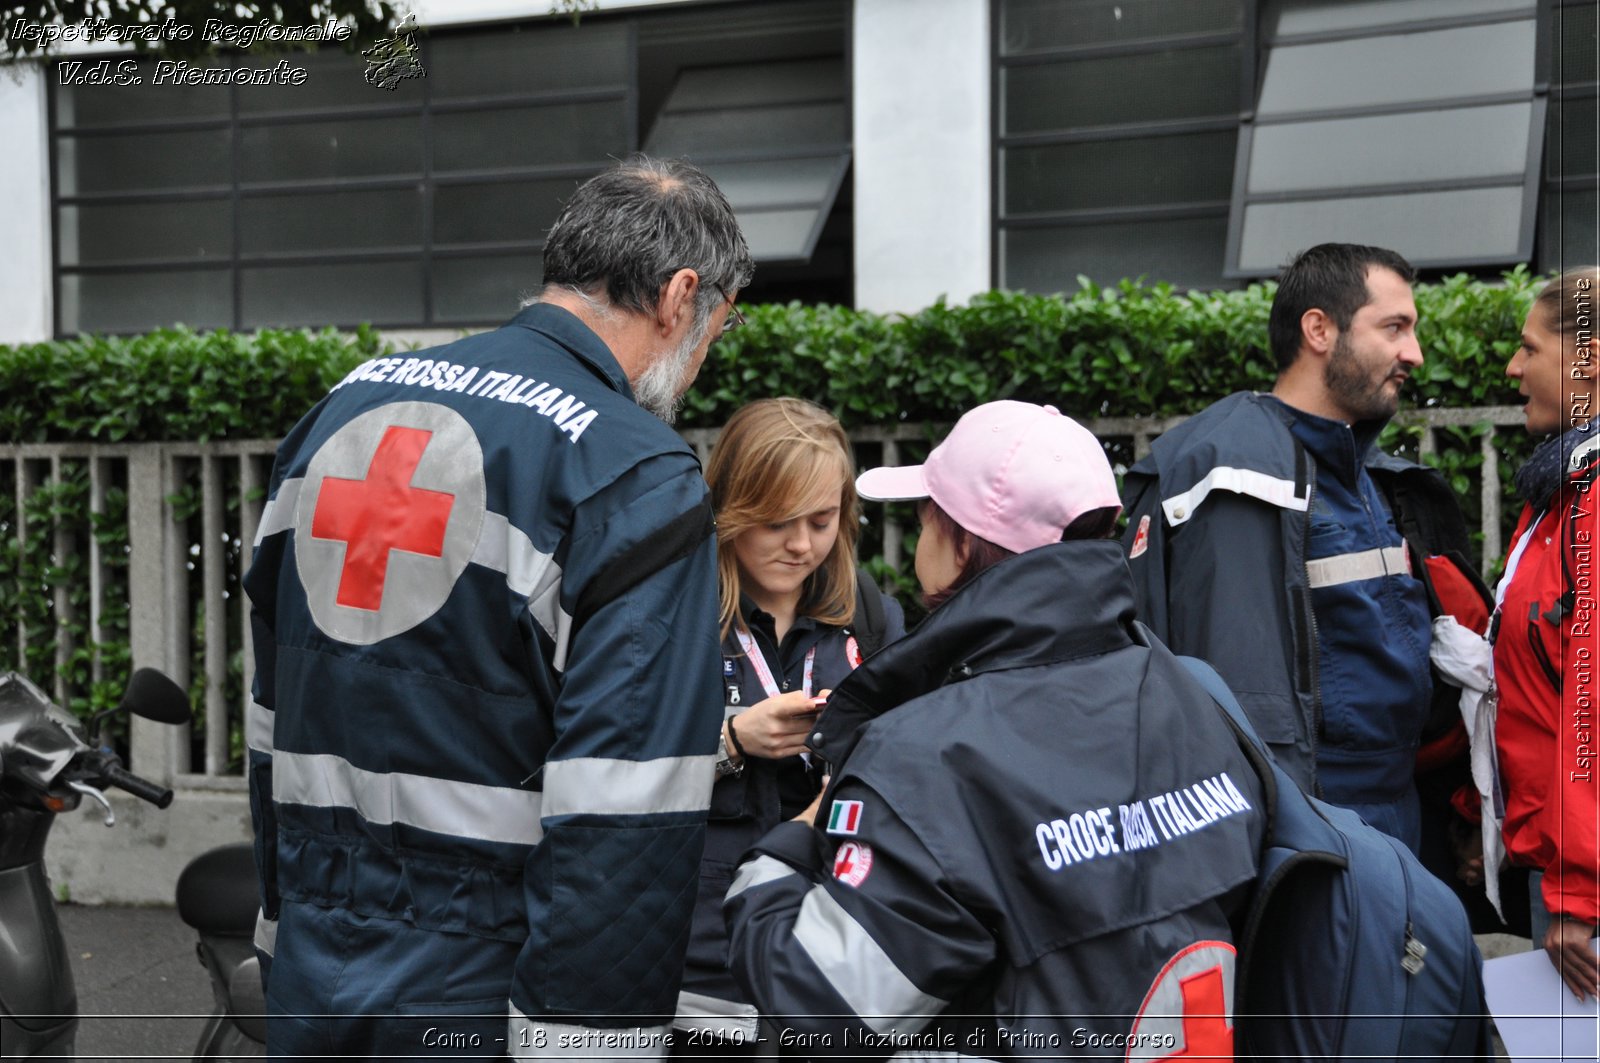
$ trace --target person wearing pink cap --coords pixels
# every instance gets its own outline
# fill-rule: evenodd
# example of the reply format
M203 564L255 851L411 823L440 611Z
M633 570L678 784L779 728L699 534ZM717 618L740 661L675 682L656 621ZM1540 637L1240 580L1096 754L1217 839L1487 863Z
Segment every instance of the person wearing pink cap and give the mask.
M723 904L730 931L730 967L751 1000L799 1052L878 1058L903 1050L990 1056L1231 1057L1234 950L1229 920L1254 875L1265 822L1257 776L1209 696L1179 661L1135 623L1131 577L1111 533L1119 509L1114 475L1096 438L1053 407L1003 400L970 410L921 466L873 469L856 481L863 498L921 502L916 572L931 613L911 634L870 658L835 688L807 743L831 768L831 783L808 813L774 828L747 854Z

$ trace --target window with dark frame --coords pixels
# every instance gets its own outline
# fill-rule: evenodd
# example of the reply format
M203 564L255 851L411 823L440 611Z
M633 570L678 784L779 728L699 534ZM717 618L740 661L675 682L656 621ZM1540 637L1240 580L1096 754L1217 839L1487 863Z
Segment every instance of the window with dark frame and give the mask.
M1556 272L1576 266L1600 263L1600 146L1596 136L1600 121L1600 85L1597 81L1597 68L1600 64L1600 5L1593 0L1574 0L1553 6L1548 122L1535 265L1542 272Z
M996 211L996 279L999 287L1040 291L1073 290L1080 273L1101 284L1139 275L1184 286L1222 288L1224 247L1239 119L1252 85L1253 0L1001 0L996 9L995 47Z
M339 50L208 59L206 65L269 66L284 58L310 73L300 86L181 86L152 84L153 62L139 62L143 85L73 86L53 67L50 106L55 233L56 334L135 332L179 322L195 327L472 327L503 323L540 283L543 236L578 183L655 136L667 150L724 166L741 223L766 234L764 281L780 299L818 292L839 302L849 301L848 196L840 195L849 156L844 0L814 0L772 7L661 13L431 33L418 38L425 77L402 80L393 92L365 83L362 57ZM721 120L742 103L699 98L737 88L727 72L774 60L791 71L787 96L758 109L760 143L720 134L681 146L668 134L673 118ZM653 77L665 70L678 102L649 100L641 114L641 59ZM815 159L793 160L800 143ZM845 254L837 251L842 210ZM713 25L720 40L698 40Z
M1488 272L1525 260L1546 271L1597 259L1597 21L1596 0L1386 0L1382 3L1286 0L998 0L995 17L995 280L1001 288L1070 292L1080 273L1101 284L1139 275L1183 287L1224 288L1276 273L1290 254L1322 239L1369 241L1396 247L1426 270L1473 268Z
M1261 78L1253 115L1241 128L1227 258L1230 277L1274 276L1289 257L1305 247L1331 240L1392 246L1421 269L1509 265L1532 257L1538 165L1546 122L1538 50L1538 0L1387 0L1382 4L1347 4L1326 0L1268 0L1261 13Z

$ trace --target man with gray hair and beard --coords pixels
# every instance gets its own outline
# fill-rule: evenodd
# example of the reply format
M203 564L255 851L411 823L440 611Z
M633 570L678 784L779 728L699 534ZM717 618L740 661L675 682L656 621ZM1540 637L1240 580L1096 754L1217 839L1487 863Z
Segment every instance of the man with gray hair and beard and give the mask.
M542 292L504 328L416 354L378 358L352 370L280 446L248 579L257 670L247 737L262 911L256 940L264 969L271 1055L407 1057L503 1051L517 1058L661 1056L675 1005L712 782L721 701L712 513L696 456L668 426L715 338L740 319L732 303L754 268L729 203L706 175L688 164L634 157L581 186L547 236Z

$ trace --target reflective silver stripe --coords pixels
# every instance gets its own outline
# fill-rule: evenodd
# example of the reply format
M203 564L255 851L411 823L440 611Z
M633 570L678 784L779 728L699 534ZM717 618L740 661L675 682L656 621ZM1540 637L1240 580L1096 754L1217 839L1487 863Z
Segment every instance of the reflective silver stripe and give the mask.
M551 1059L600 1061L617 1059L665 1059L667 1054L671 1026L599 1028L534 1021L508 1002L508 1051L512 1059Z
M266 503L261 516L253 546L258 548L267 536L286 531L294 527L299 490L303 481L299 477L282 481L276 495Z
M879 1035L916 1033L948 1003L921 990L902 973L871 935L828 893L824 885L816 885L804 897L793 931L794 938L855 1015Z
M452 836L512 844L533 845L541 841L540 793L401 773L376 773L359 768L332 754L306 754L277 751L273 767L273 797L275 802L354 810L372 824L400 823Z
M767 884L798 873L793 868L770 856L762 855L741 865L724 899L725 901L748 889Z
M1187 491L1165 499L1161 505L1169 525L1174 527L1185 523L1213 490L1224 490L1256 498L1280 508L1304 512L1308 506L1308 497L1296 497L1296 485L1294 481L1277 478L1252 470L1220 466L1214 468L1200 481Z
M248 748L270 756L273 752L273 734L275 713L252 700L249 705L246 715L246 739Z
M743 1002L725 1000L711 996L684 991L679 994L676 1017L673 1023L674 1028L680 1030L713 1031L731 1035L742 1035L748 1040L756 1035L758 1027L758 1013L754 1006Z
M1367 550L1307 561L1309 586L1314 589L1396 574L1410 574L1406 549L1403 545Z
M548 817L577 814L625 815L682 812L703 812L709 809L717 759L714 754L636 761L602 758L577 758L547 762L544 769L543 816Z
M530 615L556 644L552 664L558 672L564 670L573 619L560 606L562 570L551 555L537 550L524 532L510 523L504 515L486 511L482 530L471 562L505 574L508 586L516 593L527 598Z
M276 936L278 925L277 920L268 920L263 913L259 909L254 934L253 943L256 948L269 956L274 954Z

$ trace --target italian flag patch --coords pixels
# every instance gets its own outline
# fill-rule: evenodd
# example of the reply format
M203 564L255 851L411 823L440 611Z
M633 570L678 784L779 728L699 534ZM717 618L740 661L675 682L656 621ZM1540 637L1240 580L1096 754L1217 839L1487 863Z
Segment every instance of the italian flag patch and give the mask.
M855 800L834 800L826 829L829 834L844 835L857 835L863 809L863 802Z

